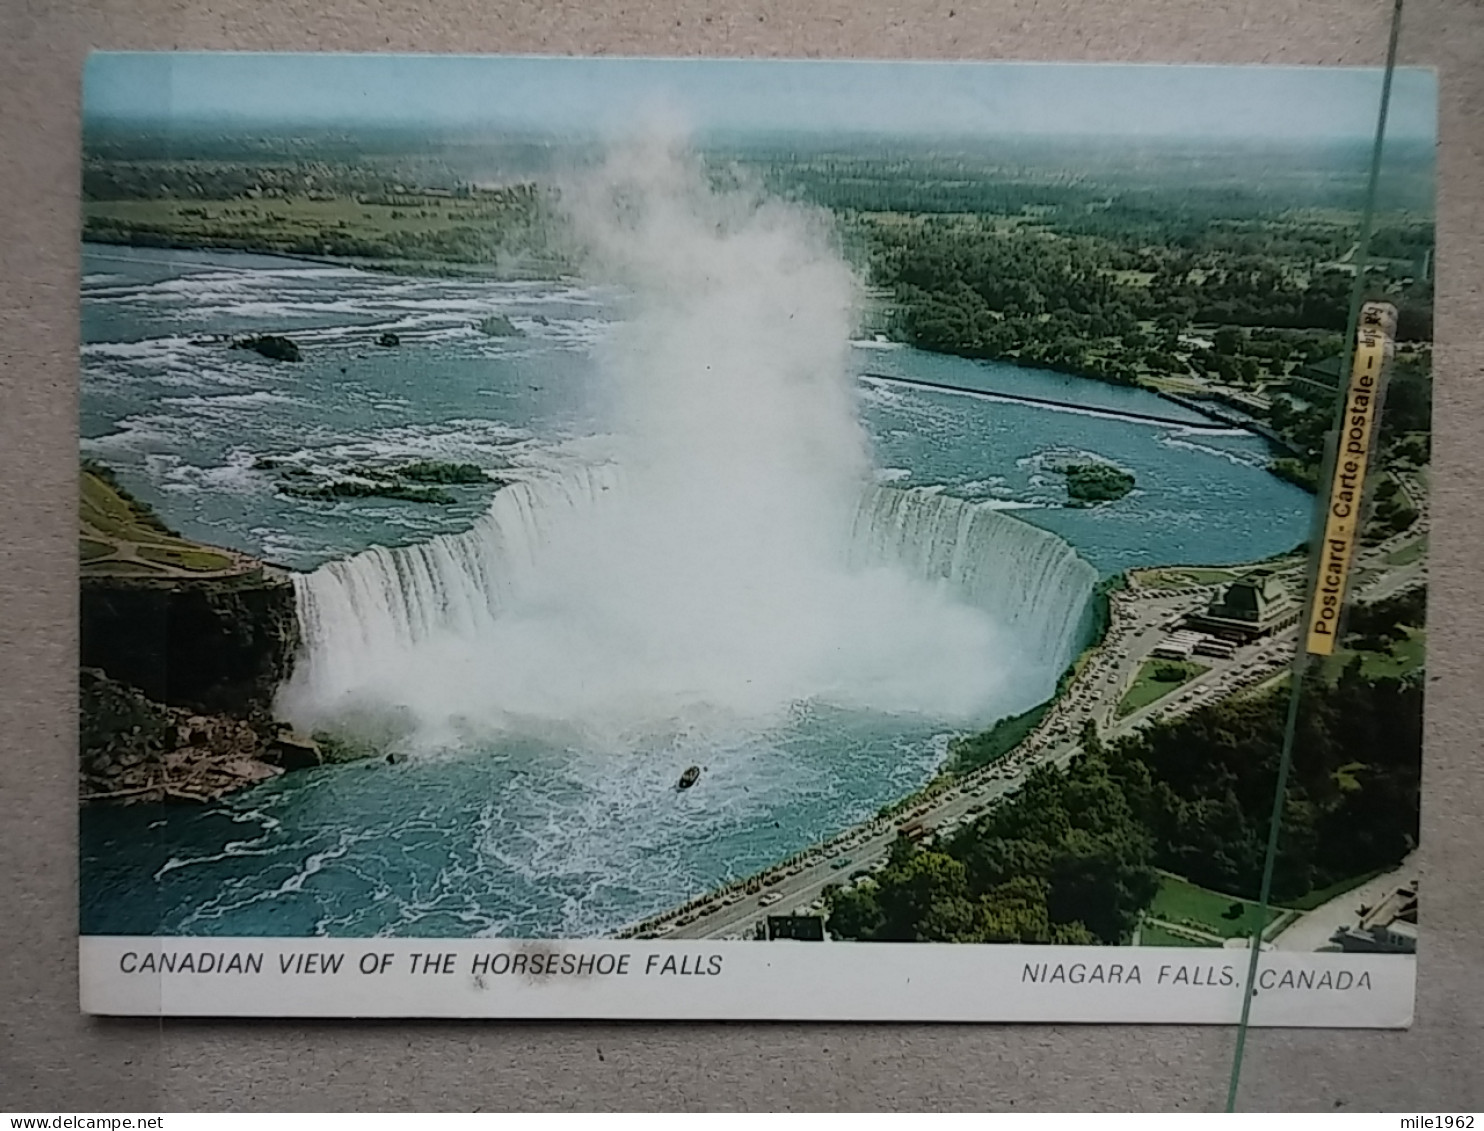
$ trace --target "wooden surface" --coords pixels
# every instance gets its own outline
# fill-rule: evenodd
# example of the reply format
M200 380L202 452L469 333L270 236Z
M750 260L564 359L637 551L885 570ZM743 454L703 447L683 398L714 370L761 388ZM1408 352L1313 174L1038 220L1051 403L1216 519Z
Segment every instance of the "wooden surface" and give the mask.
M0 14L0 501L0 946L0 1110L77 1111L698 1108L1218 1109L1223 1102L1234 1036L1228 1029L1101 1027L279 1023L98 1021L77 1013L75 955L76 470L79 78L89 48L415 51L976 58L1375 65L1383 60L1390 0L1000 0L742 0L731 6L681 0L2 0ZM1430 674L1425 775L1422 938L1417 1024L1408 1032L1258 1031L1249 1042L1242 1106L1251 1109L1477 1111L1484 1108L1484 614L1484 454L1478 441L1484 402L1484 9L1476 0L1408 0L1401 60L1438 67L1442 79Z

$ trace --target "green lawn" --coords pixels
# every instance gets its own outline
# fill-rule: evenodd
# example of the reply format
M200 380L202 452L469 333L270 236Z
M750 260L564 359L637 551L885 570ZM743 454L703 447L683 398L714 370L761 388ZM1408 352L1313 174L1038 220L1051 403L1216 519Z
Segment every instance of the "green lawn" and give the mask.
M1160 887L1149 909L1150 916L1179 924L1186 924L1222 938L1248 936L1261 924L1264 928L1280 915L1280 910L1269 907L1266 916L1260 918L1258 904L1205 889L1173 875L1162 874Z
M206 550L183 546L139 546L138 553L141 558L192 571L212 571L228 569L232 566L232 559L224 555Z
M93 539L82 537L79 543L81 560L85 562L106 556L113 552L113 548L106 543Z
M1133 682L1120 701L1117 710L1117 716L1123 717L1163 698L1197 676L1209 670L1208 666L1192 661L1155 659L1144 661ZM1176 673L1179 677L1172 680L1159 677Z
M1394 565L1406 565L1419 559L1426 553L1428 546L1428 540L1425 535L1410 542L1398 550L1387 556L1387 562Z
M192 571L228 570L234 564L230 557L192 542L166 534L142 521L139 512L106 481L88 470L80 474L80 516L85 526L80 542L80 556L84 564L107 556L112 550L104 541L86 536L87 527L96 533L134 544L140 558ZM155 571L139 563L119 562L99 562L97 572L145 574Z
M134 509L110 486L96 475L85 471L80 475L80 512L82 520L102 534L131 541L170 544L178 541L140 521Z
M1205 568L1184 568L1151 571L1144 574L1141 579L1145 587L1160 589L1178 589L1196 585L1206 585L1221 584L1234 580L1238 575L1238 571L1227 569Z
M94 564L92 569L87 572L89 576L143 575L161 576L163 572L145 562L125 561L110 561ZM91 563L83 563L84 567L88 567Z
M1384 676L1398 676L1421 667L1425 661L1425 630L1406 627L1407 638L1392 645L1388 653L1362 653L1362 672L1373 678Z
M1198 947L1215 944L1204 944L1179 934L1174 933L1156 923L1145 923L1140 930L1139 946L1165 946Z

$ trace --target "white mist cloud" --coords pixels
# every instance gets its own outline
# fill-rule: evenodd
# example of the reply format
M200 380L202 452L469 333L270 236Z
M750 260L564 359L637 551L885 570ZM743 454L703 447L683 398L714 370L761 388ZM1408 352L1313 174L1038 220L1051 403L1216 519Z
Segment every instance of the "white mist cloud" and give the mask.
M620 286L628 297L625 320L599 360L613 392L616 472L573 484L507 488L475 531L430 547L369 554L320 570L300 587L311 654L285 701L294 716L316 722L359 703L399 706L411 712L434 742L448 742L450 729L536 734L605 747L651 743L696 729L744 731L781 724L803 700L949 720L1029 705L1056 673L1029 670L1011 633L944 578L927 579L904 565L865 567L852 556L852 526L873 480L867 439L858 417L847 362L859 286L832 244L826 218L743 187L717 189L672 132L615 150L609 162L562 190L572 235L584 250L587 274Z

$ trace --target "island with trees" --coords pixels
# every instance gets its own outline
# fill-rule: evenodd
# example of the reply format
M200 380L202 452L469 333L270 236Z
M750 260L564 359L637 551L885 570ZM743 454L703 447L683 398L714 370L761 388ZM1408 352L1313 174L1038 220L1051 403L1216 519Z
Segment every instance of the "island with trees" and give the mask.
M1132 474L1110 464L1099 462L1067 463L1056 469L1065 477L1069 506L1083 506L1114 501L1123 497L1133 490L1136 480Z

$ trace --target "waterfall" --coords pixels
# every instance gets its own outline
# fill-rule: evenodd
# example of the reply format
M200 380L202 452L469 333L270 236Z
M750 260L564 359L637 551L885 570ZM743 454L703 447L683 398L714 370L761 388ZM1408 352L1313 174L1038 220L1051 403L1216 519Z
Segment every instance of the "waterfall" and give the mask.
M1097 572L1061 538L996 510L929 491L871 487L862 496L827 571L789 557L767 558L768 572L795 572L753 589L754 568L729 575L717 589L693 585L694 559L663 573L674 545L626 570L624 559L643 533L611 517L634 503L619 471L604 467L507 486L469 531L394 550L376 547L294 578L304 651L279 705L292 718L322 723L353 702L411 707L422 716L523 718L634 711L648 701L654 715L676 720L693 705L750 708L817 696L850 706L969 715L988 698L997 709L1021 709L1045 695L1077 649ZM637 574L655 580L631 595L624 582Z
M439 535L423 543L392 549L377 546L295 577L299 617L312 659L347 648L371 651L408 646L447 630L475 634L490 623L539 566L539 553L550 541L553 528L596 505L603 492L618 487L619 478L611 467L597 467L546 479L518 482L498 492L487 510L466 533Z
M525 588L540 569L541 551L551 543L557 526L577 520L597 505L605 493L620 486L615 468L599 465L541 479L518 482L498 491L487 511L465 533L438 535L425 542L391 549L378 546L293 577L303 650L291 692L357 687L390 654L407 651L446 632L477 639Z
M1097 571L1062 538L985 504L968 502L933 490L878 487L866 492L857 511L850 541L853 562L904 567L922 580L946 582L963 601L984 611L1012 631L1030 663L1059 675L1080 649L1091 596L1098 579Z

